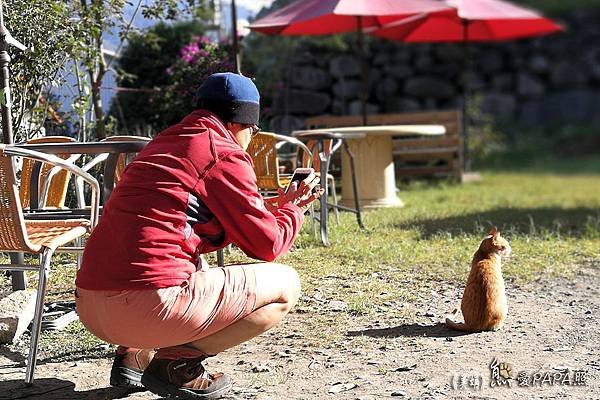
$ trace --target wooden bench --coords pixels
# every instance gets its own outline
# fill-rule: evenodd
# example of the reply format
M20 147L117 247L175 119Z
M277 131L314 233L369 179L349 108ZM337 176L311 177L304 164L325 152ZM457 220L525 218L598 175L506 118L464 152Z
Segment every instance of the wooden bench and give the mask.
M393 139L393 153L395 162L396 174L400 177L422 176L427 177L451 177L461 181L463 173L463 143L460 111L456 110L444 111L384 114L372 114L367 116L367 125L434 124L444 125L446 129L446 135L435 137L399 137ZM306 128L358 126L362 125L362 116L341 116L323 115L304 119Z

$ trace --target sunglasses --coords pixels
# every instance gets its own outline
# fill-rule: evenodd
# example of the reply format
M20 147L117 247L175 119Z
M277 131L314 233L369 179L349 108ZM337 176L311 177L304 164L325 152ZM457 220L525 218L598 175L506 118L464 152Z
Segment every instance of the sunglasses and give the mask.
M250 128L251 130L250 135L251 133L251 137L255 137L260 131L260 127L257 127L259 126L252 124L254 125L245 125L246 130L247 129Z

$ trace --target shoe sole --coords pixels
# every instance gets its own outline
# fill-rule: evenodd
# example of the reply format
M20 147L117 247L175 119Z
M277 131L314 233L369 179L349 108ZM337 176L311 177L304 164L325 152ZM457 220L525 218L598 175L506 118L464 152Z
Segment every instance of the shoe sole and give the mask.
M200 393L189 389L177 387L177 386L167 383L148 374L143 374L141 380L141 382L145 388L158 395L164 398L177 399L187 399L191 400L200 399L219 399L231 390L232 384L229 380L220 388L208 393Z
M141 381L142 377L142 373L125 367L120 367L114 368L111 371L110 381L110 385L114 387L119 387L141 389L145 389L145 388Z

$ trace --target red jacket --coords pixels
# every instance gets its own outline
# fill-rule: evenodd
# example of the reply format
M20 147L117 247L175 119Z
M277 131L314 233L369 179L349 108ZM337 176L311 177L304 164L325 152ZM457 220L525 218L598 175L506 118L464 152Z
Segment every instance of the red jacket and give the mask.
M91 290L113 290L157 288L179 285L195 271L199 254L211 252L233 243L251 257L266 261L272 261L291 247L303 223L303 214L297 206L289 203L271 212L266 209L262 196L258 192L251 159L217 117L205 110L196 110L176 125L162 132L144 148L128 166L121 180L106 203L99 223L89 238L84 252L82 266L77 274L76 286Z

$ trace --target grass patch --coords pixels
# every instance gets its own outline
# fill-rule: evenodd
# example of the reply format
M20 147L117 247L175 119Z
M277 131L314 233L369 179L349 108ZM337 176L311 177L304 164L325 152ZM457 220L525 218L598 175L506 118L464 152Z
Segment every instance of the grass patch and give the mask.
M406 204L404 208L367 211L364 216L366 231L359 230L352 215L342 214L339 227L332 223L330 232L331 246L324 249L311 234L308 223L293 250L279 261L295 267L301 275L305 293L326 299L346 301L350 315L369 315L379 312L382 307L393 310L395 305L411 303L416 288L449 281L462 285L468 272L472 255L491 226L496 225L513 246L513 257L504 266L505 280L521 284L543 275L570 276L579 268L598 265L600 250L600 173L597 160L591 157L571 161L565 160L551 164L553 172L544 172L542 163L526 172L511 169L483 171L482 182L459 185L442 182L417 182L402 186L399 195ZM240 252L234 252L227 257L233 262L248 262Z
M109 355L113 355L115 346L109 345L94 336L78 321L68 325L62 331L44 331L40 338L38 349L38 357L45 362L56 362L73 361L81 359L89 359L106 357ZM22 353L24 355L28 354L30 336L26 334L15 344L11 346L11 350Z
M332 221L330 235L332 245L326 248L312 235L309 221L305 226L293 249L278 261L297 269L302 279L304 295L296 311L310 313L300 335L310 343L341 343L345 330L353 318L409 317L419 289L436 290L446 283L464 284L472 255L490 226L495 225L510 242L513 249L513 257L503 265L505 278L508 283L522 284L542 276L571 276L581 268L600 268L600 161L595 157L557 161L553 160L532 161L528 170L498 165L482 173L481 182L458 185L442 182L415 182L401 186L399 195L407 206L400 208L374 210L364 212L365 230L359 230L353 215L342 213L339 226ZM105 354L108 350L77 322L61 332L43 334L40 348L44 357L55 359L74 359ZM74 275L74 258L61 254L55 260L49 283L49 299L72 298ZM238 250L234 250L225 257L228 263L251 261ZM327 307L330 301L346 302L345 312L330 312ZM25 353L29 338L25 338L14 349ZM0 287L6 288L10 281L0 277ZM36 276L30 274L30 281L35 284ZM216 259L211 255L208 260L214 264Z

